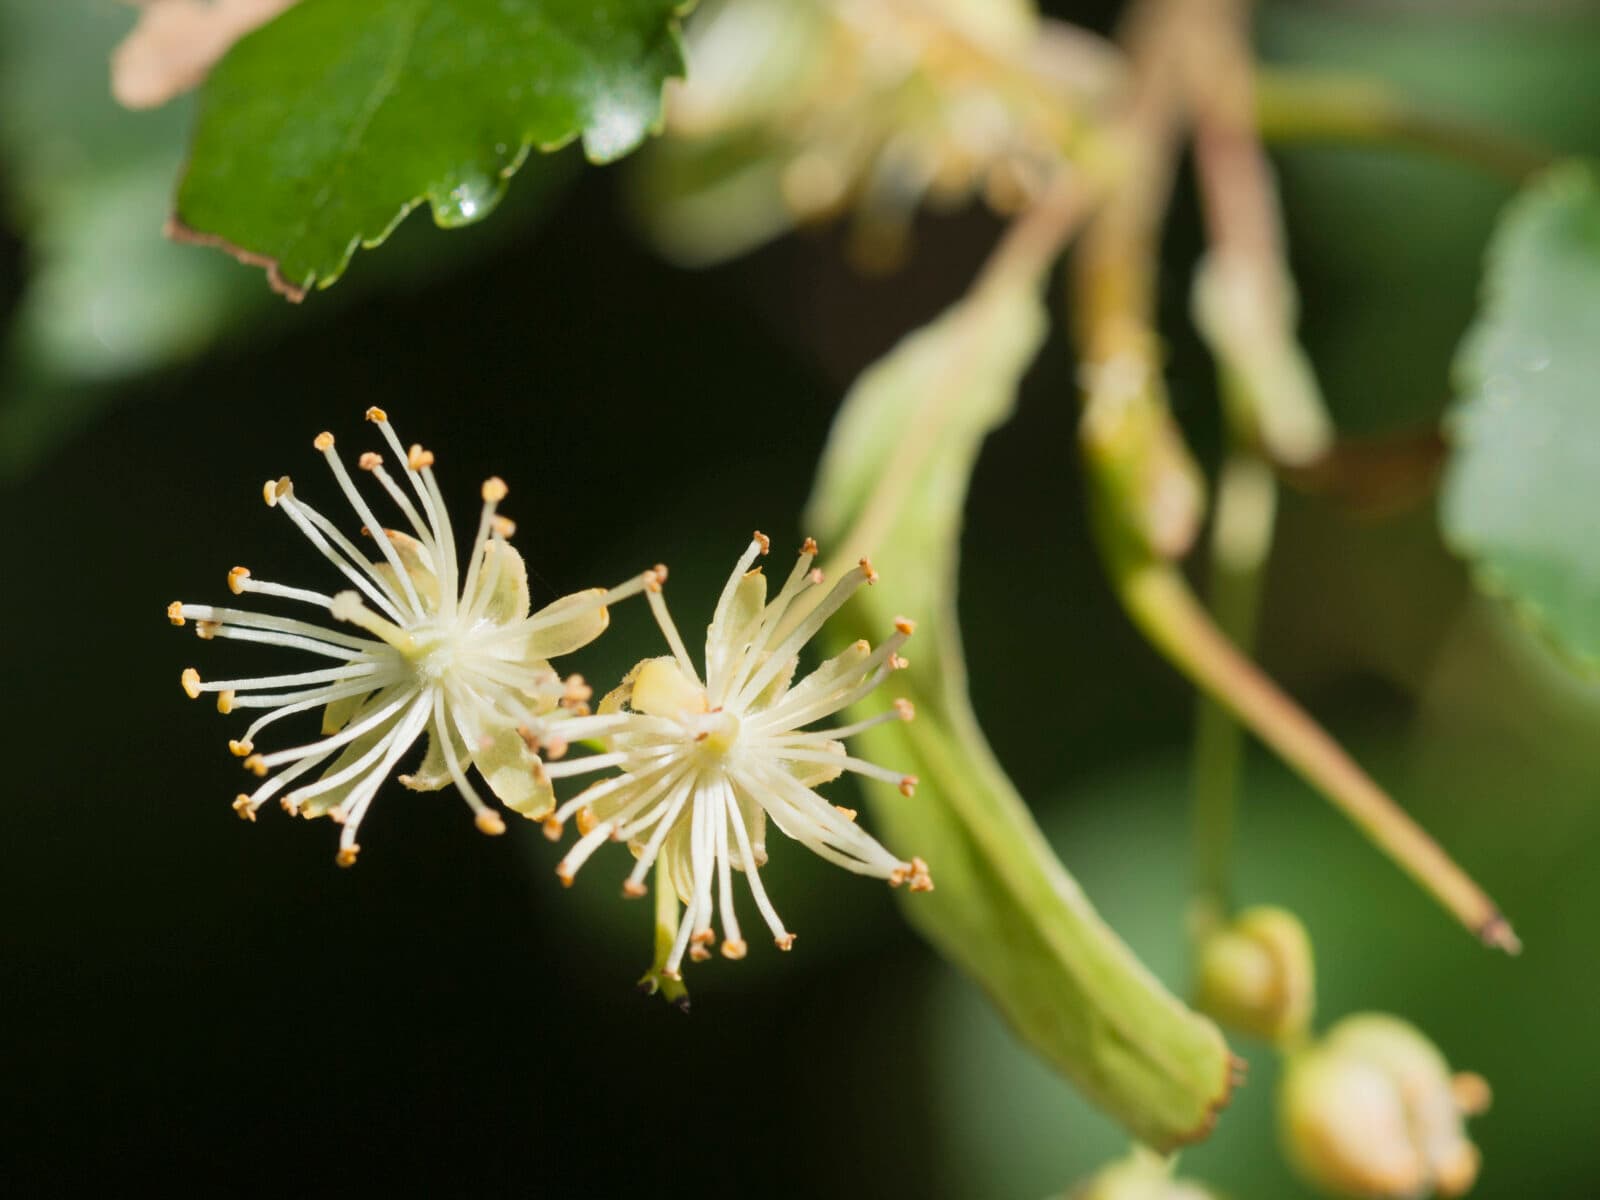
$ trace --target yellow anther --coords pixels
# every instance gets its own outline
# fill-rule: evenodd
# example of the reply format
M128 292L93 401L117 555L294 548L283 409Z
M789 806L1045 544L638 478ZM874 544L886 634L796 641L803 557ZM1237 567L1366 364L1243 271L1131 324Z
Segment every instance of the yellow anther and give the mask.
M409 448L407 457L408 465L412 470L420 470L432 466L435 460L433 453L425 449L419 444L414 444Z
M814 538L807 536L802 545L801 554L814 557L819 553L818 545Z
M358 466L363 470L370 472L383 464L382 456L376 452L368 451L362 453L358 459Z
M235 691L231 689L225 689L217 694L216 704L218 712L225 715L232 712L236 696Z
M247 740L234 740L230 739L228 745L230 752L237 757L247 757L254 751L253 743Z
M858 814L857 810L840 805L834 805L835 809L848 820L854 822L857 818Z
M573 868L564 860L557 865L555 872L563 887L571 888L576 877Z
M334 445L334 437L331 432L325 431L318 434L314 440L314 446L318 451L326 452L332 449Z
M543 741L543 756L552 761L558 760L564 757L569 747L569 743L563 738L556 734L550 734Z
M925 892L932 891L934 887L929 870L925 861L920 858L915 857L911 860L912 872L909 890L913 892Z
M658 563L651 570L644 572L644 586L647 591L659 593L662 589L668 577L668 569L665 564Z
M562 699L563 704L569 706L585 703L593 697L593 690L581 674L575 673L564 680L564 691Z
M730 960L741 960L746 956L748 947L744 941L739 939L728 939L723 942L720 948L723 956Z
M622 893L625 898L634 899L640 898L646 895L648 889L644 883L629 878L623 885Z
M547 839L551 841L558 841L563 833L563 823L552 815L545 818L542 824L542 829Z
M908 637L914 633L916 624L913 620L902 616L898 616L894 618L893 626L897 632Z
M690 942L694 945L709 946L715 942L715 932L708 926L696 931L691 935Z
M869 585L875 584L878 580L878 574L868 558L864 557L859 560L858 566L865 576L865 582Z
M759 530L753 532L752 539L759 545L759 553L763 556L767 555L770 549L770 538Z
M698 944L691 944L689 947L689 956L692 961L699 962L703 962L711 959L711 953L705 946Z
M201 681L198 671L191 667L183 670L181 677L181 682L184 692L192 699L197 699L202 693Z
M893 706L900 720L908 722L913 720L915 716L915 706L909 699L899 698L894 701Z
M586 807L578 810L575 816L575 823L581 836L586 836L597 826L598 820L592 810Z
M361 847L357 844L352 844L340 848L336 855L336 864L346 868L353 866L356 862Z
M509 490L503 479L495 475L484 482L481 489L481 495L484 503L498 503L506 497Z
M246 567L236 566L228 572L228 584L230 591L237 595L244 592L243 580L250 577L251 573Z
M1492 1092L1486 1078L1474 1072L1464 1071L1453 1075L1451 1081L1451 1094L1458 1110L1466 1116L1478 1116L1488 1111L1492 1101Z
M286 795L280 799L280 806L283 811L292 817L301 815L301 806L299 800L291 795Z
M275 507L280 500L293 494L292 482L289 476L284 476L275 481L268 480L263 486L263 497L266 504L270 507Z
M386 411L380 407L372 406L366 410L365 417L368 421L377 422L386 422L388 418Z
M902 777L898 785L899 790L903 796L909 797L913 796L919 781L917 776L908 774Z
M903 670L909 668L910 664L908 659L898 654L891 654L888 659L888 664L892 670Z
M166 614L170 622L175 626L182 626L186 623L182 613L182 601L174 601L167 606Z
M492 530L501 538L508 539L514 535L517 527L515 522L510 518L497 514L492 521Z
M496 836L504 834L506 830L504 821L499 814L491 810L484 810L476 815L475 824L479 831L490 836Z
M786 952L792 949L795 938L794 933L786 933L775 936L774 941L778 949Z
M196 623L196 635L203 640L212 640L222 628L222 622L212 619L198 619Z
M253 823L255 819L255 808L252 804L249 795L239 794L232 804L233 811L242 819Z
M269 772L262 756L257 754L250 754L243 762L243 767L259 777L265 777Z

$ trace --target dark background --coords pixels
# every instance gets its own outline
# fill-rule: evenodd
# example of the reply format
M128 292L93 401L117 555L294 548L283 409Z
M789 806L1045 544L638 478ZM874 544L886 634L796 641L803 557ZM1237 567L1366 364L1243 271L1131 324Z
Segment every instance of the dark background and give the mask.
M923 221L910 266L881 280L855 276L831 233L792 237L725 268L690 274L666 266L632 233L628 170L536 164L486 224L447 235L415 215L388 248L358 255L345 282L289 311L253 272L157 239L158 219L94 233L106 250L82 269L121 310L197 296L189 344L151 360L37 349L81 311L56 271L74 252L61 215L119 187L126 163L176 161L185 112L119 113L98 74L127 13L95 0L61 0L54 23L9 0L0 6L0 180L11 214L0 238L0 310L12 324L0 402L0 631L0 1176L39 1192L151 1179L172 1188L291 1193L393 1186L444 1193L1044 1196L1120 1150L1120 1136L1014 1044L977 993L906 930L888 893L778 846L766 878L799 941L795 952L696 968L688 1017L631 990L650 950L648 911L615 900L623 862L601 858L565 893L537 827L483 839L456 797L386 790L365 827L359 868L335 870L333 829L267 812L251 827L227 809L241 776L224 743L239 728L176 687L182 666L247 665L247 648L196 644L164 621L168 601L220 598L229 566L314 586L320 564L258 496L261 480L286 473L333 511L336 494L309 442L323 428L364 449L363 408L382 403L403 436L435 448L447 498L464 512L486 474L503 475L539 601L668 560L680 622L706 608L752 526L788 545L836 404L853 375L960 293L997 230L981 213ZM1410 1017L1496 1087L1497 1107L1473 1128L1487 1159L1478 1196L1594 1196L1600 1026L1594 1021L1600 695L1471 589L1438 541L1430 502L1378 521L1291 494L1267 595L1263 659L1498 896L1529 947L1515 963L1484 953L1275 763L1251 761L1242 834L1241 898L1286 903L1304 915L1318 946L1323 1019L1373 1007ZM988 444L974 481L961 586L976 703L997 751L1095 902L1174 987L1181 987L1189 691L1134 637L1105 588L1083 522L1067 349L1057 336L1030 377L1017 418ZM1375 152L1300 149L1280 159L1308 343L1342 429L1368 435L1426 427L1447 400L1449 354L1471 314L1482 243L1507 189L1461 168ZM1260 30L1266 55L1362 69L1571 151L1600 149L1600 36L1588 5L1270 5ZM1185 1170L1244 1196L1299 1196L1273 1150L1270 1055L1250 1046L1251 1081ZM1200 245L1186 178L1172 225L1165 299L1176 405L1198 447L1216 441L1209 364L1184 330L1188 275ZM656 646L642 605L573 665L604 681ZM1070 14L1104 26L1107 5Z

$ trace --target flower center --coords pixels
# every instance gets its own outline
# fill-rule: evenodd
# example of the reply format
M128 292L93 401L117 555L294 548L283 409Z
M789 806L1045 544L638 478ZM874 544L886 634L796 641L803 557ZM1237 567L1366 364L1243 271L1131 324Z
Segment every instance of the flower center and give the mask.
M631 702L634 710L676 721L706 755L721 758L731 750L740 735L740 721L736 715L721 708L711 709L705 687L696 679L690 677L671 658L650 660L641 667L635 680Z
M401 651L404 657L416 675L430 681L437 680L446 674L455 663L459 639L451 630L435 626L422 626L412 630L411 645Z
M697 717L695 724L695 736L703 754L719 758L724 756L734 747L740 731L740 720L731 713L719 710Z

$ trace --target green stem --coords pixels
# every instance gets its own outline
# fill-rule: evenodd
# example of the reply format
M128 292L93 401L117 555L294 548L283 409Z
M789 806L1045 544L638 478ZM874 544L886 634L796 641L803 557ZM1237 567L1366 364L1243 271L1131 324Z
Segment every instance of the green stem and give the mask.
M639 981L639 990L647 995L659 992L666 1001L686 1012L689 1007L688 990L681 978L667 975L665 969L676 935L679 916L679 905L676 891L662 861L658 860L655 868L653 885L655 912L654 953L652 966Z
M1219 631L1176 567L1136 551L1126 552L1114 531L1108 531L1105 556L1122 603L1148 640L1181 671L1257 735L1360 829L1362 833L1488 946L1516 954L1521 944L1496 905L1420 826L1385 793L1326 732L1272 682Z
M1487 128L1460 117L1425 110L1382 83L1367 79L1281 69L1261 71L1257 83L1257 119L1262 138L1285 143L1325 143L1386 146L1420 150L1472 165L1517 184L1556 161L1557 156L1549 149L1500 130Z
M1276 484L1271 467L1255 455L1239 450L1225 462L1218 483L1211 544L1210 607L1218 629L1247 655L1254 643L1264 573L1276 505ZM1225 920L1232 907L1231 868L1244 735L1238 720L1222 705L1201 691L1196 713L1193 813L1195 864L1194 931L1201 936Z

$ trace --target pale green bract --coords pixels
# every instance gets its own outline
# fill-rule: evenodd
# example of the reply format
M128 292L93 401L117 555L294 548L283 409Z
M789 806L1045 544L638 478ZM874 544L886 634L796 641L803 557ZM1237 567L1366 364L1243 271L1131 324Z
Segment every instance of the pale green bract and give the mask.
M938 889L906 909L910 921L980 984L1026 1042L1143 1141L1164 1149L1204 1136L1230 1089L1234 1061L1218 1029L1170 995L1104 923L1052 852L986 742L969 705L955 603L958 542L968 481L984 436L1012 413L1018 382L1043 340L1046 324L1035 274L991 278L930 326L911 335L862 377L846 399L823 460L808 519L819 535L838 543L846 560L872 551L884 580L844 611L861 631L876 627L894 611L917 611L923 618L917 654L899 684L918 709L917 722L874 728L861 736L873 757L915 769L922 781L916 805L871 802L874 824L892 844L916 845L938 882Z

